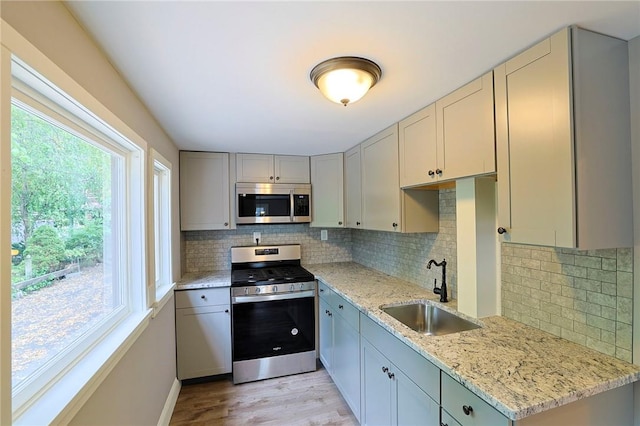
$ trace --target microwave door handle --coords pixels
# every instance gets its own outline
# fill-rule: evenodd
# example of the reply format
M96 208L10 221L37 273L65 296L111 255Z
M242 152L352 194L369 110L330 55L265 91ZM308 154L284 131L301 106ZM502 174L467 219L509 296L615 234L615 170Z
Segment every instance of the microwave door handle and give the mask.
M290 222L294 222L294 190L292 189L290 189Z

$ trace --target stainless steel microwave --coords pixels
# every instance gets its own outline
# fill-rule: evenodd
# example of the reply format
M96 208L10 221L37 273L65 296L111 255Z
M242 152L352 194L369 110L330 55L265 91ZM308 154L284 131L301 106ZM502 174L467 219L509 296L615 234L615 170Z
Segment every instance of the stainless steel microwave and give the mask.
M281 223L303 223L311 221L311 184L274 184L252 183L236 183L236 224Z

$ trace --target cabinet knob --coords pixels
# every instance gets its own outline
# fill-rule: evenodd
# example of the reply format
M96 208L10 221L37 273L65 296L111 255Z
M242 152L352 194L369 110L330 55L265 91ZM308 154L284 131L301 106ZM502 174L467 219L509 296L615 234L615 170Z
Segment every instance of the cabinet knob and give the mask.
M398 224L394 222L395 223L392 223L393 228L397 228Z
M384 365L382 368L382 372L385 373L386 373L390 370L386 367Z
M269 180L274 180L274 178L275 177L271 176L270 175Z
M225 311L225 313L229 313L229 309L225 309L224 313Z
M323 290L321 287L320 292L324 292L324 288Z
M342 225L342 223L344 222L340 221L339 220L338 225Z
M390 372L387 373L389 379L393 379L395 377L394 373Z
M432 170L429 170L428 173L429 176L433 177L435 174L436 173Z
M279 175L277 178L276 176L276 180L280 180L280 179Z
M357 224L355 225L360 226L361 223L359 221L355 223Z
M230 224L227 222L225 222L224 225L226 227Z
M441 169L436 169L435 172L437 175L441 176L443 172Z
M499 227L497 230L498 234L500 234L501 235L506 233L507 232L505 228L503 227Z
M341 303L338 307L340 308L338 309L344 309L344 307Z
M473 412L473 408L471 406L463 405L463 407L462 408L465 415L469 415Z

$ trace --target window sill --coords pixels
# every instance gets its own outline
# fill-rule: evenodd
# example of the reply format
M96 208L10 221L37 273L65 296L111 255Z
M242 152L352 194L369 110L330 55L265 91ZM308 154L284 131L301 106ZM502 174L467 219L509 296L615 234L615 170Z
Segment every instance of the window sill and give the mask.
M157 291L156 296L156 301L153 305L153 309L152 318L155 318L163 308L166 305L173 295L173 291L177 285L173 282L172 284L160 287Z
M93 348L60 379L45 392L32 401L27 408L12 422L17 425L48 424L65 424L69 423L138 338L147 327L153 310L149 310L135 314L120 324L103 340Z

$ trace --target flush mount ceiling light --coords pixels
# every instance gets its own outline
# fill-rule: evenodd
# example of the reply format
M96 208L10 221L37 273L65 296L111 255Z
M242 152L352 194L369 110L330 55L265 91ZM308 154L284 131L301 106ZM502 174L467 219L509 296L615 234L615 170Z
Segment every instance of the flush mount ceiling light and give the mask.
M322 62L316 65L312 70L310 74L311 81L316 85L323 95L333 102L340 103L344 105L355 102L364 96L370 88L374 86L379 80L382 74L381 68L375 63L367 59L358 57L336 57Z

